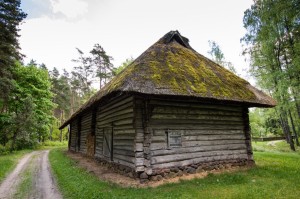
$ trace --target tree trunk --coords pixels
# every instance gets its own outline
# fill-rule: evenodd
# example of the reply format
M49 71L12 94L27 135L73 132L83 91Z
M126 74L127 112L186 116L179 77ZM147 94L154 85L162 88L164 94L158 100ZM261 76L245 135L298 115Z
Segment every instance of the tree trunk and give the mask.
M17 137L19 129L17 128L14 133L13 136L12 144L11 145L10 152L12 152L14 150L15 146L15 144Z
M60 125L62 125L63 121L63 116L64 112L65 111L61 110L61 116L60 121ZM62 142L62 128L60 131L60 142Z
M287 141L290 145L291 150L295 151L294 141L293 141L290 130L288 123L288 121L287 121L285 116L286 116L285 112L282 112L280 115L280 117L282 128L286 136Z
M295 137L296 145L299 146L300 146L299 144L298 135L295 128L293 118L290 110L288 111L289 113L289 115L292 127L293 133Z

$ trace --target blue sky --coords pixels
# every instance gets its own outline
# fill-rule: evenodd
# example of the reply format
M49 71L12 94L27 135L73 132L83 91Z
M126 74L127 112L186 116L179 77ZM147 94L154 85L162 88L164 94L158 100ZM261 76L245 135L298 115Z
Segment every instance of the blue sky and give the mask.
M40 63L45 63L47 67L51 68L56 67L60 69L65 68L70 71L74 64L70 61L77 57L76 47L87 53L91 50L94 44L98 43L103 46L107 53L113 57L115 66L119 65L127 58L131 57L136 58L150 46L170 30L179 30L179 32L190 40L190 45L198 52L206 56L209 49L208 40L214 40L220 45L226 59L234 64L238 71L238 73L247 78L245 70L249 67L241 55L242 49L240 42L240 38L245 34L242 21L244 11L251 6L253 0L205 0L186 0L184 1L174 0L97 0L23 0L21 7L29 15L21 27L21 31L20 44L22 49L22 53L27 56L25 62L33 59Z

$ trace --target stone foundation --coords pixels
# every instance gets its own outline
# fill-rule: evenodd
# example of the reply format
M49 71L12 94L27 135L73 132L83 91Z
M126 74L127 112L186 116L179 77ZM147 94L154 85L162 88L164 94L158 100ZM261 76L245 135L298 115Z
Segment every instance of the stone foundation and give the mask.
M194 164L186 166L175 167L163 169L154 170L150 176L146 172L142 172L136 173L134 169L126 166L111 162L106 161L102 159L96 159L100 164L105 166L117 173L136 179L140 179L140 183L146 183L150 181L159 181L164 179L168 179L178 177L185 175L199 173L207 171L218 170L222 170L237 167L252 166L255 164L254 161L248 161L247 159L219 161L210 162Z

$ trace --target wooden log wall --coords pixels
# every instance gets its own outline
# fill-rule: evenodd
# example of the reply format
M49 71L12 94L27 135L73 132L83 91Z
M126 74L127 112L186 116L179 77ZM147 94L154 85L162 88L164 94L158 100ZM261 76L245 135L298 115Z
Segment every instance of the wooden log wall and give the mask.
M91 126L92 118L92 111L87 111L89 112L84 113L82 117L81 118L81 124L80 141L80 147L79 151L82 153L86 154L87 152L87 135L91 133L92 129L91 130L92 124Z
M96 130L95 134L96 136L96 140L95 157L100 159L104 159L110 162L110 159L106 158L103 154L103 133L106 128L112 128L113 134L113 147L112 151L113 155L113 159L112 162L126 166L131 168L135 168L135 156L134 147L135 131L133 123L134 119L134 110L133 97L122 97L110 101L107 105L99 106L97 110L96 126Z
M248 159L249 151L249 147L248 140L246 145L246 135L244 131L249 129L245 128L244 111L243 107L239 106L215 105L180 102L173 102L158 100L150 100L149 104L150 110L150 116L148 125L152 133L150 146L151 164L151 169L158 169L195 164L203 162L228 160L235 159ZM181 146L174 148L168 146L168 132L175 133L181 135Z
M78 121L77 119L73 121L72 121L70 125L70 145L69 147L71 151L76 151L77 140L78 128Z

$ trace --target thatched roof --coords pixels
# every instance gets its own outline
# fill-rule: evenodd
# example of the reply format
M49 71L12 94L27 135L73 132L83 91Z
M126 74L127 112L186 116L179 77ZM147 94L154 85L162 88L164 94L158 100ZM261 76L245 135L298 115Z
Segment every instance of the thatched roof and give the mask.
M178 31L170 31L142 54L120 73L114 78L88 101L61 126L66 126L72 119L85 110L104 97L113 92L131 92L155 95L182 96L186 96L210 100L229 101L247 104L250 106L269 107L275 106L276 102L270 97L252 86L245 80L241 78L219 65L195 51L189 44L189 40L181 35Z

